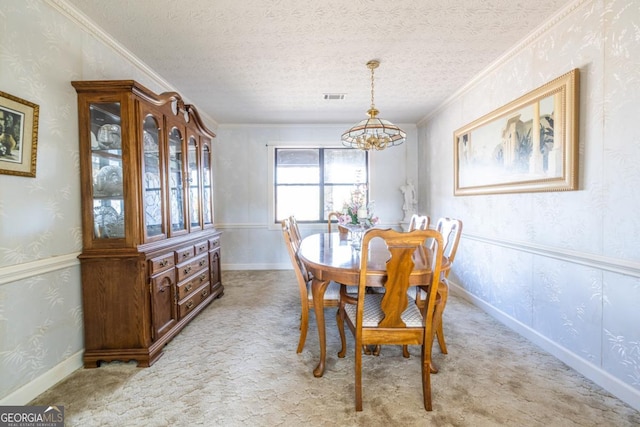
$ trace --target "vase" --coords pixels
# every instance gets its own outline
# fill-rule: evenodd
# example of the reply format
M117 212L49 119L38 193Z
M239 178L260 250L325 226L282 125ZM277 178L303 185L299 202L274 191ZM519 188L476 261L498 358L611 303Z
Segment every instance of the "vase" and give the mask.
M361 248L363 235L369 227L363 224L348 224L344 226L349 230L349 239L351 246L354 250L359 251Z

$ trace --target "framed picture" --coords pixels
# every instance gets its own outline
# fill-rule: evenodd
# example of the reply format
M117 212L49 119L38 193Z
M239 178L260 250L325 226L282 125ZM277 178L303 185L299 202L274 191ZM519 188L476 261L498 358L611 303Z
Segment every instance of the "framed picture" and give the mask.
M35 177L36 171L37 138L38 128L39 106L35 104L0 91L0 173L4 174Z
M579 69L574 69L508 104L478 119L454 132L454 195L469 195L526 192L578 190L578 114L579 104Z

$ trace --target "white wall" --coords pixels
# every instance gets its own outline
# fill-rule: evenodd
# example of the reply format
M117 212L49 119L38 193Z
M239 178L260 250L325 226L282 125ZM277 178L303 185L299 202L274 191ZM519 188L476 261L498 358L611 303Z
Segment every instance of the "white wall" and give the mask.
M115 42L77 14L62 0L2 0L0 10L0 90L39 105L40 113L37 150L37 169L35 178L0 175L0 404L24 404L80 366L83 347L80 271L77 256L81 248L80 197L77 101L76 93L70 83L74 80L109 79L134 79L156 92L175 90Z
M214 144L216 228L223 230L221 241L223 249L221 261L223 269L291 269L291 264L282 239L281 225L270 222L270 211L269 146L307 145L340 147L340 135L354 123L338 125L255 126L219 126ZM398 124L407 134L407 142L399 146L390 148L383 151L370 153L370 199L375 201L375 214L381 218L381 226L398 227L403 215L403 196L400 189L407 178L417 180L417 134L415 125ZM300 229L303 236L313 232L326 230L326 224L313 226L302 224Z
M83 338L80 272L77 256L81 250L77 99L70 81L100 79L134 79L156 92L175 91L173 87L63 0L2 0L0 14L0 90L37 104L40 108L36 178L0 175L0 405L25 404L82 365ZM343 126L228 127L218 132L214 162L217 167L215 223L223 230L223 268L290 268L280 231L268 224L266 175L268 166L265 143L295 144L300 143L333 144L350 123ZM404 126L409 136L409 143L383 153L375 153L372 162L372 197L378 198L383 222L396 226L401 214L402 198L399 187L407 175L406 164L416 164L417 142L416 125ZM217 125L201 111L210 128ZM417 176L414 165L411 178Z
M640 410L640 225L640 129L635 124L640 114L640 2L632 0L581 0L576 2L468 85L419 126L419 158L431 167L421 170L420 207L434 216L456 216L464 221L463 237L452 275L461 292L498 318ZM460 197L453 197L453 134L455 130L574 68L579 68L581 75L579 135L580 191Z
M634 121L640 116L638 17L640 7L636 1L579 1L583 5L502 60L497 66L467 87L419 129L408 127L409 143L374 155L372 167L372 191L384 224L394 225L402 218L402 196L399 189L407 177L415 181L423 213L461 217L465 222L464 237L452 276L466 294L498 317L640 409L638 394L640 379L640 310L640 249L639 190L640 135ZM157 92L174 89L70 8L63 0L2 0L0 30L0 90L40 105L37 177L0 176L0 404L23 404L81 365L82 333L79 267L76 257L81 249L76 95L69 81L95 79L135 79ZM564 193L452 197L452 131L574 67L582 69L580 192ZM305 143L334 144L344 125L280 127L252 126L219 128L216 142L216 225L223 230L223 268L288 268L279 232L268 224L266 177L268 166L264 152L268 143Z

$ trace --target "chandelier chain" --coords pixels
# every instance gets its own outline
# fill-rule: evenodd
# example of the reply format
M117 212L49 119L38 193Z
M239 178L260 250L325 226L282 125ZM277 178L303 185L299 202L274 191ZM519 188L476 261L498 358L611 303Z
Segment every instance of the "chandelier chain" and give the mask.
M372 67L371 70L371 108L374 109L375 109L374 100L374 67Z

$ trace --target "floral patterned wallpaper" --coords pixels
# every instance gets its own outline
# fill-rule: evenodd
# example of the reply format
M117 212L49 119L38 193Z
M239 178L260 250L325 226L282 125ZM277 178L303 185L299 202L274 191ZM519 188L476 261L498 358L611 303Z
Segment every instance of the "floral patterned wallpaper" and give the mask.
M576 6L565 16L560 16L516 47L462 90L437 112L419 125L420 160L429 166L421 176L421 208L433 216L454 216L463 219L464 231L452 276L455 283L472 299L567 363L636 407L640 408L640 236L640 171L640 129L633 125L640 115L640 4L633 0L575 1ZM453 131L569 71L579 67L581 80L579 130L579 191L453 197Z
M578 6L514 49L486 73L479 76L419 127L420 209L433 216L456 216L464 220L463 238L452 276L455 283L495 314L530 336L538 336L545 347L640 409L640 270L640 219L636 214L640 209L640 130L632 125L640 114L640 3L633 0L576 0ZM37 178L1 176L0 200L0 402L11 404L5 399L73 357L79 357L83 348L80 273L76 257L81 248L76 95L70 80L134 78L154 91L171 90L166 83L103 38L99 38L65 13L58 0L3 0L0 12L0 89L40 105ZM577 66L581 72L580 155L580 190L576 192L453 197L452 131ZM253 257L239 262L253 263Z
M0 90L40 105L37 153L37 169L35 179L0 174L0 402L12 404L17 402L3 400L31 381L51 371L61 363L77 354L77 362L83 348L80 270L76 258L81 248L80 199L77 104L76 92L69 82L73 80L134 78L153 90L161 91L162 84L112 47L97 39L44 0L2 0L0 13Z

